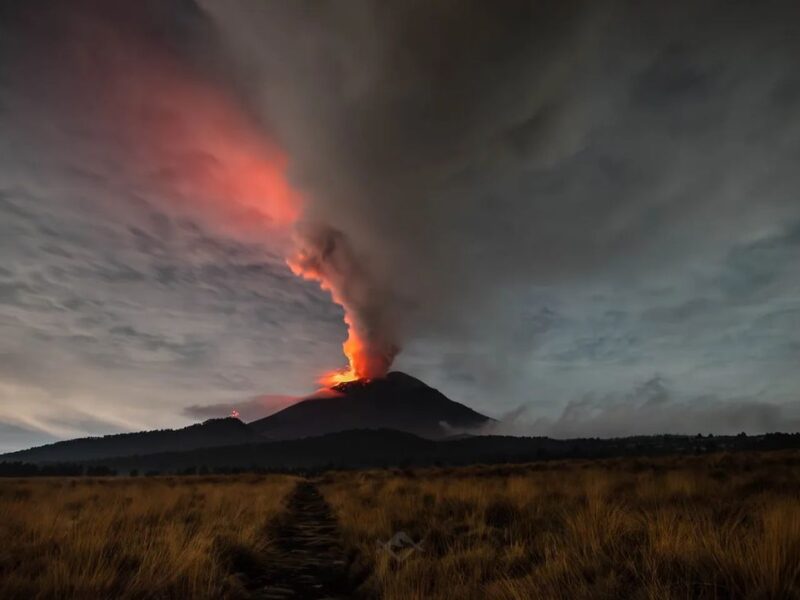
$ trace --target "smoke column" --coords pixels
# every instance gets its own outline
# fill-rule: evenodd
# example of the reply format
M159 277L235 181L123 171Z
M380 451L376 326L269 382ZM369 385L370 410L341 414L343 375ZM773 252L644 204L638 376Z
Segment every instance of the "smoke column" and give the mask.
M287 262L295 274L309 280L318 281L322 289L330 292L333 300L343 307L349 336L343 345L343 351L350 365L345 369L330 372L322 377L321 383L328 385L359 379L371 379L385 375L399 349L388 323L382 323L379 318L382 313L381 307L377 305L368 274L358 261L343 233L329 227L318 227L311 229L299 230L296 239L298 247L296 255Z

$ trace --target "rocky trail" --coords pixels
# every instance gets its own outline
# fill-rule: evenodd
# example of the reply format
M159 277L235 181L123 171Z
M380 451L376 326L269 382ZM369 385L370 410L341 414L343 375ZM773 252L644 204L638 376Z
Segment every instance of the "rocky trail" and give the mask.
M347 555L340 538L336 521L329 506L315 485L309 481L301 481L289 497L287 513L274 530L274 551L270 553L268 567L264 573L250 582L252 598L262 600L290 600L341 599L354 597L354 587L348 576L348 566Z

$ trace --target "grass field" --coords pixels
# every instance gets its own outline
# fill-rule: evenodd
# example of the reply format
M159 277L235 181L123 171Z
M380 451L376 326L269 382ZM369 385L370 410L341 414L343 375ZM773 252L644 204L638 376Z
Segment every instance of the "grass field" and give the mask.
M730 598L783 599L800 598L800 458L799 454L764 454L641 460L569 461L517 466L328 474L321 487L339 518L347 543L359 551L362 571L369 574L361 590L388 600L436 599L625 598L643 599ZM423 547L400 561L376 546L402 530Z
M546 462L518 465L340 472L329 472L313 482L323 493L339 522L339 533L331 533L354 559L346 564L362 597L395 600L450 599L725 599L729 598L800 599L800 453L772 453L665 458ZM247 579L236 575L241 572L268 574L286 560L298 561L297 545L289 535L307 535L302 502L288 512L286 500L299 478L280 475L234 475L201 477L79 478L0 480L0 598L247 598ZM381 545L402 531L422 548L406 547L391 554ZM312 553L308 561L319 565L321 559Z
M285 494L294 487L294 479L287 476L241 476L233 477L129 478L0 480L0 598L214 598L242 596L239 580L231 575L240 568L240 563L257 560L269 543L268 524L280 512Z

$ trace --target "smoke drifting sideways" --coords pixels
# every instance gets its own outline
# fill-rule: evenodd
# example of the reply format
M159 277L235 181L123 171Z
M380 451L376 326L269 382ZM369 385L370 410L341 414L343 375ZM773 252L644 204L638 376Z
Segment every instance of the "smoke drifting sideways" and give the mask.
M784 126L796 105L797 36L789 36L796 2L726 7L713 3L676 2L654 9L616 2L351 2L187 2L57 2L2 9L21 22L22 42L3 35L4 59L28 85L32 124L59 117L86 133L83 146L59 139L49 146L78 160L114 160L131 180L157 188L152 197L230 234L280 246L295 274L319 282L346 311L348 369L325 377L326 382L384 374L401 348L418 337L445 339L459 346L478 339L501 367L524 366L523 353L531 350L528 335L515 335L526 291L532 286L600 282L611 288L658 284L697 259L720 256L752 231L767 231L797 219L796 166L786 148L798 147L798 130Z
M347 311L352 337L344 352L356 357L365 348L369 357L354 375L381 373L398 350L421 341L470 356L456 368L488 390L526 377L538 329L521 330L535 293L590 297L607 293L633 298L641 289L679 287L692 276L686 265L707 266L757 231L772 231L800 215L786 188L798 182L794 165L780 149L799 147L797 129L782 126L796 106L798 37L792 30L800 9L796 3L776 1L761 5L679 1L655 8L622 2L424 2L284 3L200 0L231 62L240 69L233 77L255 111L270 122L271 130L291 159L290 174L305 196L299 256L291 262L295 271L322 280Z

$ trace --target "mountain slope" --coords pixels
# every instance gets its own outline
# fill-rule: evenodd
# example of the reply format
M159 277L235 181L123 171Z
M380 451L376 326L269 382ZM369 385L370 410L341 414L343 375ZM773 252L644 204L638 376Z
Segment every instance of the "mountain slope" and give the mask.
M117 457L189 450L264 441L260 436L240 420L232 418L210 419L203 423L176 430L160 430L110 435L99 437L83 438L59 442L16 452L0 455L0 461L53 462L87 461L110 457Z
M384 378L366 381L362 380L340 384L331 388L339 395L321 398L309 398L270 416L250 423L250 428L271 440L284 440L301 438L354 429L393 429L431 438L440 438L456 433L477 429L492 419L449 399L437 390L410 376L399 372L391 372Z

